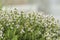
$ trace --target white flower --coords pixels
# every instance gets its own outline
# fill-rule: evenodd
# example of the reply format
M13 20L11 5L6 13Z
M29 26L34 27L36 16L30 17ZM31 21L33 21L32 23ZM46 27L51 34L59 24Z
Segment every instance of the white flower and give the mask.
M30 29L32 28L28 28L28 31L32 30Z
M4 30L4 27L2 27L1 30Z
M12 29L13 29L13 27L9 27Z
M24 33L26 32L22 29L20 33Z
M3 33L0 29L0 37L2 37Z
M40 30L38 33L41 34Z
M31 30L32 33L34 30Z
M2 26L0 23L0 28Z
M45 36L49 36L51 34L47 33L46 34Z
M12 22L11 18L9 21L10 22Z
M49 24L45 23L44 26L47 27L48 25Z
M55 36L56 34L54 32L52 36Z
M6 24L7 27L9 24Z
M48 37L45 39L49 40L52 38Z
M13 22L12 24L14 24Z
M20 26L21 25L17 24L16 27L19 28Z

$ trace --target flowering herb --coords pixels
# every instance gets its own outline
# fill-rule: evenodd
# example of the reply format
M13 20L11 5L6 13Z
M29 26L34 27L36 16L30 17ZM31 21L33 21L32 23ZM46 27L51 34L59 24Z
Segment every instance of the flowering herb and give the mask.
M40 14L36 13L32 12L34 13L26 13L26 15L23 11L19 13L17 10L15 10L10 12L4 11L0 11L0 40L60 40L60 38L59 27L60 27L57 21L58 20L54 20L56 19L52 16L47 16L46 14L46 16L39 13Z

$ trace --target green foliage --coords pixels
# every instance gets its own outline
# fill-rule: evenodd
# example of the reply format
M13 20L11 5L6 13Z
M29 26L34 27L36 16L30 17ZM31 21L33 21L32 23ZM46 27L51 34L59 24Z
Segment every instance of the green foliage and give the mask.
M59 27L59 25L57 21L58 20L54 20L56 19L52 16L47 16L36 13L32 12L34 13L26 13L26 14L22 11L19 13L16 9L13 11L9 12L5 11L1 11L0 14L0 40L60 40L59 31L58 33L59 28L58 30Z

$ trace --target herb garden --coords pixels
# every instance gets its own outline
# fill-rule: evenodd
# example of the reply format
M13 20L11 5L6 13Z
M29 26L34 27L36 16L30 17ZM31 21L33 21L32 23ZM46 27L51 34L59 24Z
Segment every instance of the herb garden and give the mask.
M60 26L58 22L60 21L56 20L53 16L42 15L44 14L34 12L28 13L22 12L24 11L19 12L16 10L7 12L7 11L0 10L0 40L60 40L60 35L59 31L60 29L59 28Z

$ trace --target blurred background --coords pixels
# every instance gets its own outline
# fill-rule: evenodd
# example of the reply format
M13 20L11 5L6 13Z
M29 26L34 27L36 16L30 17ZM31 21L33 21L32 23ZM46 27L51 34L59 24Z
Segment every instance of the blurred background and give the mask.
M30 11L38 12L42 12L46 15L53 15L56 19L60 19L60 0L0 0L0 9L2 6L2 10L14 10L12 9L17 8L20 12L22 10L26 12L32 12Z

